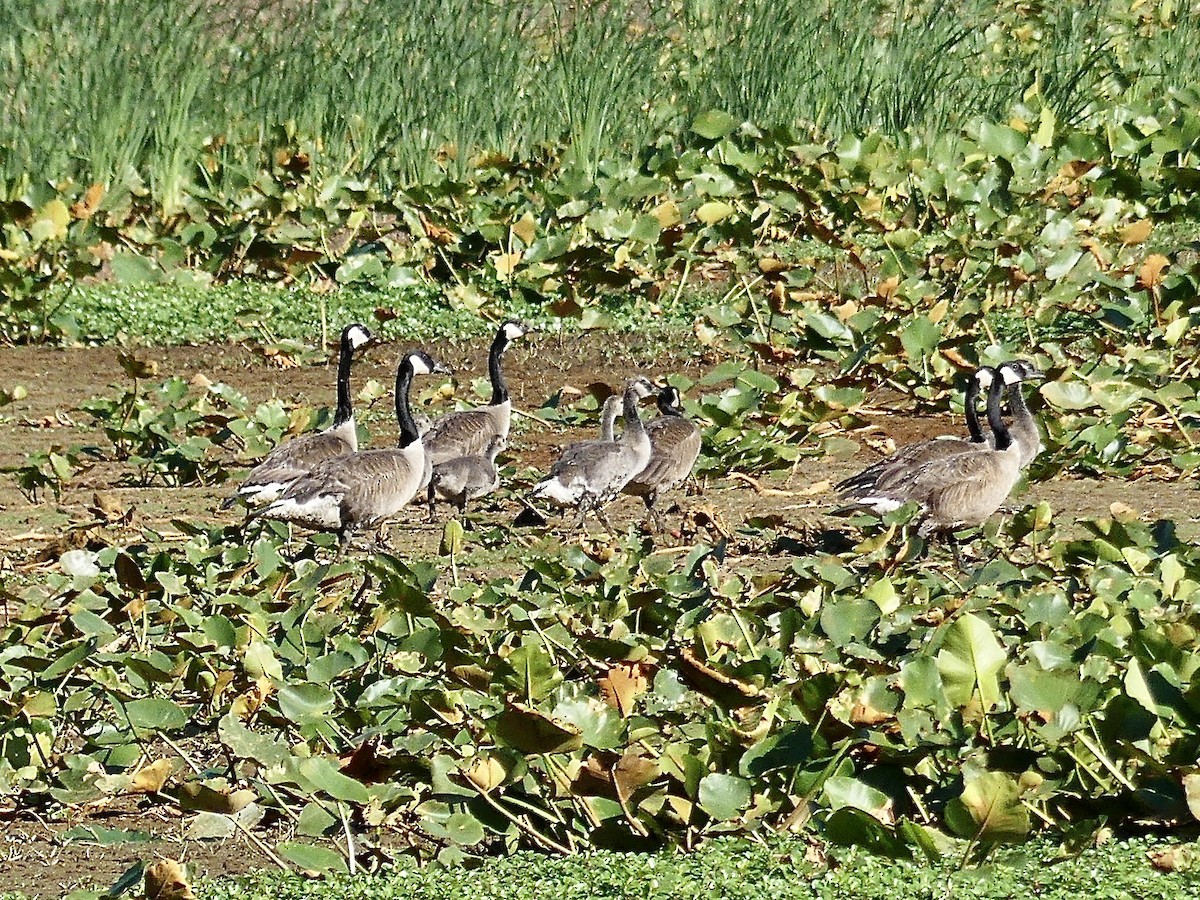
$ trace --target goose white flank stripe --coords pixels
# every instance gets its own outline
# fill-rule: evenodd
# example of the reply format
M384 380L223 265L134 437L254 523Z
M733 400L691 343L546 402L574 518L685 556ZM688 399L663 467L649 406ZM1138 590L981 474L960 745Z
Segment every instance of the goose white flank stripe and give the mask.
M334 420L329 428L319 433L299 437L278 446L261 462L251 470L233 495L222 505L228 509L238 498L251 507L263 506L279 498L292 483L323 461L358 449L357 428L353 410L349 379L351 365L355 352L373 340L371 334L363 325L351 324L343 330L340 342L337 382L337 402Z

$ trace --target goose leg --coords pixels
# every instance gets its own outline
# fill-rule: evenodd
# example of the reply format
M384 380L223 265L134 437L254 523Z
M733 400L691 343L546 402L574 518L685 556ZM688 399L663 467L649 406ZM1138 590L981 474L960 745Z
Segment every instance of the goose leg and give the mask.
M956 565L959 571L966 573L967 569L965 568L961 554L959 542L953 532L946 532L946 539L951 548Z
M431 478L427 492L428 514L428 522L432 524L435 520L435 486Z
M598 505L595 510L596 516L608 531L615 534L616 530L612 525L602 507Z

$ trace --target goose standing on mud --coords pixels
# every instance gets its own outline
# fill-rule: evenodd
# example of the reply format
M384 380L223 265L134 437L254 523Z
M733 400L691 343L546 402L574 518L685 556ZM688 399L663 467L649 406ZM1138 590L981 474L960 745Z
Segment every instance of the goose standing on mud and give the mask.
M409 398L413 377L450 371L421 350L407 352L398 367L395 390L395 409L400 431L398 447L351 453L323 461L290 485L281 496L259 513L262 517L300 524L311 529L337 532L343 553L355 531L379 525L404 507L418 492L427 467L425 450L411 413Z
M1006 386L1019 383L1021 375L1012 368L1002 368L992 380L988 393L987 416L995 448L984 444L979 448L931 460L907 470L886 487L853 499L856 505L880 514L896 509L908 501L921 505L922 515L918 532L923 538L940 533L951 545L956 563L962 568L959 546L953 535L955 529L980 526L1003 504L1020 477L1022 450L1004 422L1000 407L1001 396Z
M655 530L661 529L662 521L655 505L658 495L680 484L690 475L701 449L701 435L696 425L684 417L680 392L672 386L666 386L659 391L657 403L660 415L645 426L652 446L651 457L645 468L624 486L623 493L642 497Z
M465 517L467 501L481 498L496 490L500 483L499 470L496 464L496 456L506 447L506 440L498 435L494 435L482 455L461 457L433 466L427 493L429 521L435 521L435 500L439 496L456 506L459 517Z
M223 503L223 508L229 508L238 498L251 507L261 507L279 498L288 486L324 460L358 450L358 440L349 381L350 370L355 352L372 341L372 334L361 324L350 324L341 333L336 388L336 408L333 422L328 428L320 432L295 438L274 448L267 457L252 469L233 495Z
M628 482L640 472L650 460L652 449L650 439L638 413L638 402L656 392L654 385L647 378L639 377L628 381L622 395L622 411L625 427L620 439L592 442L582 447L571 447L553 466L548 477L534 486L531 496L546 500L560 508L574 506L579 510L576 528L583 527L588 512L594 511L606 527L613 530L602 508L617 497Z
M492 393L489 404L469 410L447 413L433 422L423 439L430 464L434 466L456 458L478 456L482 454L493 436L499 436L507 440L511 423L512 405L501 367L502 357L510 342L536 330L516 320L507 320L499 328L489 350L488 367Z
M835 487L839 497L852 503L871 493L884 490L911 469L932 460L984 447L988 444L989 436L984 434L980 424L977 407L979 392L989 390L996 371L987 365L977 370L968 381L964 396L964 409L968 432L967 439L949 435L944 435L903 446L884 459L878 461L838 483Z

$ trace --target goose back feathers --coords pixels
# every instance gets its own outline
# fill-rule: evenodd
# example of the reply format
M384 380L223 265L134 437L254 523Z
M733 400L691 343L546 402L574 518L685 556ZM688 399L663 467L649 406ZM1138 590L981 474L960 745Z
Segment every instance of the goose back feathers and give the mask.
M488 368L492 394L489 404L474 409L448 413L434 421L423 437L432 466L452 459L481 455L493 436L508 437L510 427L512 406L501 365L502 357L510 342L534 331L530 327L514 320L508 320L499 327L489 350Z
M638 413L638 401L654 393L654 386L646 378L634 378L627 383L622 396L622 412L626 428L619 439L593 442L573 453L568 461L560 458L549 476L534 487L532 496L546 500L559 507L576 506L580 511L580 524L589 509L599 509L620 494L623 487L649 463L652 450L650 439Z
M690 474L701 449L701 435L696 425L684 417L679 390L668 385L659 392L657 403L660 415L645 426L651 443L651 457L646 466L625 485L623 493L642 497L651 516L657 521L657 512L654 507L658 494L667 491L684 481Z
M262 506L278 498L291 483L305 474L321 461L354 451L358 449L357 428L353 411L349 379L351 366L355 352L370 342L373 336L363 325L353 324L346 327L341 334L336 389L337 400L334 419L330 427L320 432L295 438L274 448L267 457L252 469L234 494L223 504L227 509L237 498L253 507Z

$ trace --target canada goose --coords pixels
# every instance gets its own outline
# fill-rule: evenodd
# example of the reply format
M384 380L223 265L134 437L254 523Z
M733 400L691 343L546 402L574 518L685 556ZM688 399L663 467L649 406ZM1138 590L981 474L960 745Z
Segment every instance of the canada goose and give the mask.
M507 439L511 420L511 402L501 368L501 357L510 342L534 331L531 327L514 320L507 320L499 327L489 350L489 376L492 388L490 404L469 410L449 413L438 418L424 435L424 441L431 464L435 466L452 459L482 454L492 436L497 435Z
M612 442L616 439L615 430L616 419L620 416L623 400L623 393L615 393L607 397L601 409L599 438L575 442L564 447L549 473L551 478L566 467L572 465L577 455L587 452L587 448L595 444Z
M622 414L625 421L624 432L619 439L593 442L571 453L569 459L560 458L552 468L549 476L534 487L531 497L544 499L560 507L576 506L579 511L576 527L583 526L588 511L594 511L606 527L612 528L603 512L603 506L619 495L623 487L649 463L652 450L649 436L638 414L638 401L655 393L654 384L641 377L628 381L622 395Z
M277 499L289 485L323 460L358 450L358 441L349 382L350 368L355 351L373 340L371 333L361 324L350 324L341 333L336 389L337 403L333 423L324 431L295 438L274 448L265 459L252 469L233 495L223 503L223 508L229 508L238 498L252 507L262 506Z
M842 498L853 501L867 492L874 492L885 488L915 466L942 457L980 448L989 441L980 425L977 407L979 392L989 388L995 375L994 368L984 366L977 370L968 381L964 396L964 409L968 432L968 439L946 435L905 445L893 453L838 483L834 488Z
M1044 374L1032 362L1018 359L1000 364L998 370L1006 376L1007 388L1006 395L1013 420L1010 430L1013 438L1021 448L1021 468L1026 469L1044 448L1037 422L1028 407L1023 394L1023 382L1043 378ZM1015 380L1007 381L1011 376L1015 376Z
M460 457L434 466L428 486L427 496L430 522L435 519L435 497L439 496L457 506L459 516L465 516L467 501L477 499L487 495L499 487L500 481L496 457L506 446L506 439L495 434L489 442L482 456Z
M868 493L855 498L858 505L882 513L893 510L908 502L917 502L924 510L918 532L923 538L933 534L945 534L952 546L956 562L961 566L959 550L952 533L957 528L980 526L1001 506L1020 477L1021 448L1004 423L1000 408L1000 398L1006 386L1019 382L1020 375L1011 368L1002 368L989 387L986 416L996 445L994 449L985 444L979 448L931 460L908 470L885 490Z
M290 485L279 498L261 512L262 517L297 523L316 530L336 531L343 551L355 530L378 525L404 507L418 491L425 467L425 451L411 414L409 397L413 376L449 372L447 368L422 351L407 352L398 366L395 391L395 406L400 434L397 448L361 451L325 460Z
M623 493L642 497L656 529L661 528L661 519L654 505L659 493L669 490L686 479L691 472L701 450L701 435L696 425L684 417L680 392L672 386L666 386L658 393L657 404L660 415L645 426L651 442L652 454L647 466L624 486Z

